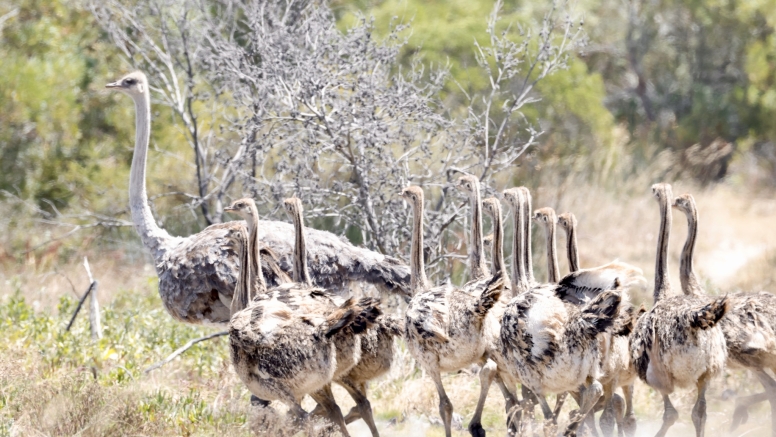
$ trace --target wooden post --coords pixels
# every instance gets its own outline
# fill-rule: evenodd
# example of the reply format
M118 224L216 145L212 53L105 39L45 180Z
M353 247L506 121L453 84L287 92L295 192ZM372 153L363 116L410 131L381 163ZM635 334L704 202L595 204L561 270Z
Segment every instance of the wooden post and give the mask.
M92 339L98 340L102 338L102 333L100 321L99 303L97 299L98 283L93 277L90 269L87 257L84 257L84 266L90 282L91 295L89 296L90 300L89 308L90 308L89 316L91 335Z

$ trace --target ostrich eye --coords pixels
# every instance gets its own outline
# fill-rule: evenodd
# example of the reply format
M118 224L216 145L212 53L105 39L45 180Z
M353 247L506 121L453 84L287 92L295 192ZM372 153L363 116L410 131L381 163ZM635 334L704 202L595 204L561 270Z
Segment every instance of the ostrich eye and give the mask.
M124 82L127 85L132 85L136 83L135 79L129 78L127 79L125 79Z

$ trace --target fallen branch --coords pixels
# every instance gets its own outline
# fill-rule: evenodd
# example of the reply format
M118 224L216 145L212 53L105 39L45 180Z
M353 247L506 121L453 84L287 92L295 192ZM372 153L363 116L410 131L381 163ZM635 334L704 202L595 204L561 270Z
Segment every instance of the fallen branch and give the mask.
M218 337L228 335L228 330L219 332L191 340L183 346L175 351L163 360L158 362L147 368L142 372L146 374L156 369L161 367L170 362L190 348L196 344L200 342L212 339Z

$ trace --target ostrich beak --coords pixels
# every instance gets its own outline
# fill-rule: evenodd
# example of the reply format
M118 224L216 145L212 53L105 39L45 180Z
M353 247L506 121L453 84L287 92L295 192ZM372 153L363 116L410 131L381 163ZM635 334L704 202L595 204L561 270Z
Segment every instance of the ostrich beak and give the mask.
M121 82L119 81L115 81L117 82L108 83L105 87L109 89L121 88Z
M226 206L228 207L224 207L224 212L233 212L237 209L231 206Z

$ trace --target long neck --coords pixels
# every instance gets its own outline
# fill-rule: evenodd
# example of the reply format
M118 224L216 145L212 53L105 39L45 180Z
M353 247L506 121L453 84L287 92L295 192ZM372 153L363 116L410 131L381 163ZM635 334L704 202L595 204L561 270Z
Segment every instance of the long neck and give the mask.
M312 285L312 281L308 270L306 244L306 239L304 233L304 225L302 215L300 210L294 207L292 217L294 226L295 234L294 261L293 264L293 278L294 282L301 283L311 287Z
M512 264L512 274L515 280L514 293L519 294L527 289L527 280L524 268L524 241L523 237L524 231L524 226L523 222L524 218L522 204L518 204L513 210L513 241Z
M253 217L246 220L248 231L248 244L250 260L251 280L253 297L266 291L266 284L262 269L259 245L257 236L258 232L258 212L255 206L251 206Z
M524 229L523 236L523 267L526 275L526 279L530 285L536 282L534 276L532 266L532 235L531 212L532 204L530 196L529 194L524 200L523 207L523 225Z
M492 218L493 222L493 230L492 259L494 274L501 273L506 276L508 274L506 270L503 253L503 226L500 209L496 209Z
M569 269L571 273L578 271L579 269L578 249L577 242L575 225L569 222L568 229L566 229L567 237L566 241L567 249L567 254L569 265Z
M697 237L697 211L693 209L686 213L688 221L688 234L681 253L680 266L680 281L683 292L687 295L699 295L703 293L693 268L693 259L696 239Z
M413 229L411 247L411 288L413 293L418 293L428 289L428 282L425 274L423 254L423 204L416 204L413 208Z
M559 280L559 269L556 250L556 237L555 235L556 227L555 223L548 223L546 227L547 262L548 266L548 281L551 283L557 283Z
M167 248L165 243L172 238L165 230L158 227L153 217L148 201L146 189L146 164L150 135L150 100L147 90L143 95L133 96L136 112L136 135L135 146L130 173L129 195L131 215L134 225L144 246L150 250L155 260L160 260Z
M670 292L670 284L668 274L668 251L670 227L672 220L671 212L667 199L659 198L661 219L660 230L658 241L656 259L654 295L654 302L656 303Z
M472 222L472 231L470 237L470 252L469 256L472 279L478 279L488 275L488 270L485 263L483 239L482 224L481 199L479 190L475 185L474 192L471 196Z
M246 308L252 299L253 283L253 258L251 253L254 248L250 245L250 237L244 241L239 253L241 266L239 276L230 307L231 316ZM251 229L251 224L249 220L247 228ZM259 277L263 278L259 271Z

